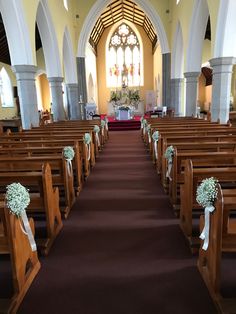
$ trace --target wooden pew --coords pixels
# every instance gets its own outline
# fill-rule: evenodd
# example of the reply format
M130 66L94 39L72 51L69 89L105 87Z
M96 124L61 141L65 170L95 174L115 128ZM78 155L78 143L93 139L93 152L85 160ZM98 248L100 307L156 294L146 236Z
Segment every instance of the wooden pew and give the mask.
M199 253L198 264L198 268L207 287L209 291L211 296L216 304L218 308L220 313L236 313L236 292L234 298L224 298L221 294L222 260L222 252L236 252L236 233L224 233L224 225L225 197L223 197L223 192L218 184L218 196L216 201L214 205L215 209L210 215L209 243L208 248L206 251L200 248ZM201 230L203 229L204 221L203 217L201 217ZM236 196L233 201L236 206ZM235 255L235 263L236 261L236 253Z
M3 241L4 243L4 247L5 253L10 254L11 266L12 277L13 281L13 288L14 292L13 296L9 299L0 299L0 313L16 313L18 308L40 268L40 263L37 255L37 251L32 252L27 235L22 232L22 228L20 224L20 220L13 215L9 213L9 209L8 211L2 202L0 208L0 219L4 224L4 230L5 234L0 234L0 249ZM30 227L34 235L34 224L32 219L30 219Z
M59 205L59 192L57 187L53 187L51 169L49 163L44 163L41 171L23 171L19 172L19 171L0 172L0 184L1 198L4 198L5 191L5 187L9 184L16 182L20 183L29 189L30 196L31 200L30 204L27 209L27 214L30 216L36 216L44 219L45 223L46 230L46 234L38 234L36 229L37 244L40 251L43 255L47 255L55 239L62 228L63 224L62 223L60 210Z
M69 172L66 160L61 156L56 156L50 155L50 156L20 157L0 157L0 174L17 171L19 172L30 171L41 171L43 163L49 162L52 173L52 180L53 186L57 186L59 188L60 202L61 211L63 215L66 219L74 203L75 197L73 179L73 175Z
M193 217L197 219L202 210L200 206L196 203L196 194L197 186L204 178L214 177L219 180L220 183L224 184L224 188L226 189L226 199L228 204L227 196L232 197L230 194L229 189L233 189L233 193L235 193L236 185L236 168L235 164L229 165L228 166L212 165L212 167L204 168L193 168L193 162L189 159L185 161L184 176L184 183L182 186L181 184L180 193L181 202L180 207L180 226L185 236L189 242L191 248L194 253L199 246L199 233L195 234L193 228ZM231 205L230 207L231 211L232 209Z

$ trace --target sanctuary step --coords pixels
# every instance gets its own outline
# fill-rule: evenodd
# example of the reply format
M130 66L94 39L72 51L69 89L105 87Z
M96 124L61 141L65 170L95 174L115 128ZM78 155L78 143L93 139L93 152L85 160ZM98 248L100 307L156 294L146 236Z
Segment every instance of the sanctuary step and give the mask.
M114 131L131 130L139 130L141 126L139 119L127 120L111 120L109 117L108 128L109 126L109 131Z

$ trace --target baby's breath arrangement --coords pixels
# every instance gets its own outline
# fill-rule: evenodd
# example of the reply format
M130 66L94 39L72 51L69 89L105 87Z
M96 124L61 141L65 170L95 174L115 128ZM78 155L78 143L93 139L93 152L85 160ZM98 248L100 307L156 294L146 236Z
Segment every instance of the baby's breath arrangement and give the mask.
M99 133L100 131L100 129L98 125L94 125L94 131L95 133Z
M152 138L154 142L157 142L159 138L159 133L160 132L156 131L152 134Z
M106 124L107 123L103 120L101 120L101 127L104 128Z
M75 154L74 151L73 147L69 146L65 146L67 147L64 147L63 152L64 158L67 160L73 160Z
M174 154L174 148L172 145L168 147L167 148L164 155L165 157L168 161L168 163L172 163L172 161Z
M143 127L146 127L147 125L147 120L145 119L143 119Z
M30 203L30 198L28 190L23 186L19 183L12 183L6 187L6 202L7 206L12 214L16 215L17 217L21 217L22 214Z
M85 144L89 145L91 141L91 137L89 133L85 133L83 139Z
M200 205L203 207L205 207L212 206L217 196L218 191L217 184L218 180L216 178L210 177L211 178L204 179L197 189L197 194L196 199L199 205Z

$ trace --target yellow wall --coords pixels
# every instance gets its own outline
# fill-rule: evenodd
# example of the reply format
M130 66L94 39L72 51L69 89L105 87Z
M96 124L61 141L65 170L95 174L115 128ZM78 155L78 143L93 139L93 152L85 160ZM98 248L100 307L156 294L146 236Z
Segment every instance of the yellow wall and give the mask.
M50 109L50 91L49 84L47 78L45 74L43 74L37 77L39 89L40 89L40 93L42 105L42 108L44 111L47 110L49 111Z
M110 89L106 85L106 69L105 50L107 37L110 31L111 27L108 27L104 32L99 42L97 52L97 66L98 88L98 99L99 109L100 113L107 113L107 103L110 98ZM145 94L146 90L153 90L153 62L152 45L145 32L141 27L136 26L139 32L143 42L143 52L144 68L143 66L144 72L144 86L140 86L140 93L141 99L145 101L146 96Z
M202 59L202 63L208 62L211 58L211 41L207 39L205 40L204 40L203 44Z
M212 95L212 85L205 86L206 80L203 74L201 74L199 78L198 91L198 100L200 104L202 110L203 109L208 110L209 108L209 104L211 103Z
M162 105L162 59L161 48L159 44L158 45L153 56L153 66L154 78L153 85L157 95L157 105L160 106Z

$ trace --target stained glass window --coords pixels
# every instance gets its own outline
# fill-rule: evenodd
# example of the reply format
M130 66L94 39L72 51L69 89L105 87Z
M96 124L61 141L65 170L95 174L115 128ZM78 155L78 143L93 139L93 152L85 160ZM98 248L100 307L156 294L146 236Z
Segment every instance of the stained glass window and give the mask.
M2 107L14 107L13 97L13 93L11 81L7 72L4 67L3 67L0 72L0 95Z
M113 33L110 39L109 44L107 55L108 75L107 79L108 87L112 87L131 86L139 86L141 81L140 70L141 55L140 52L140 44L137 36L130 26L124 23L122 23Z

